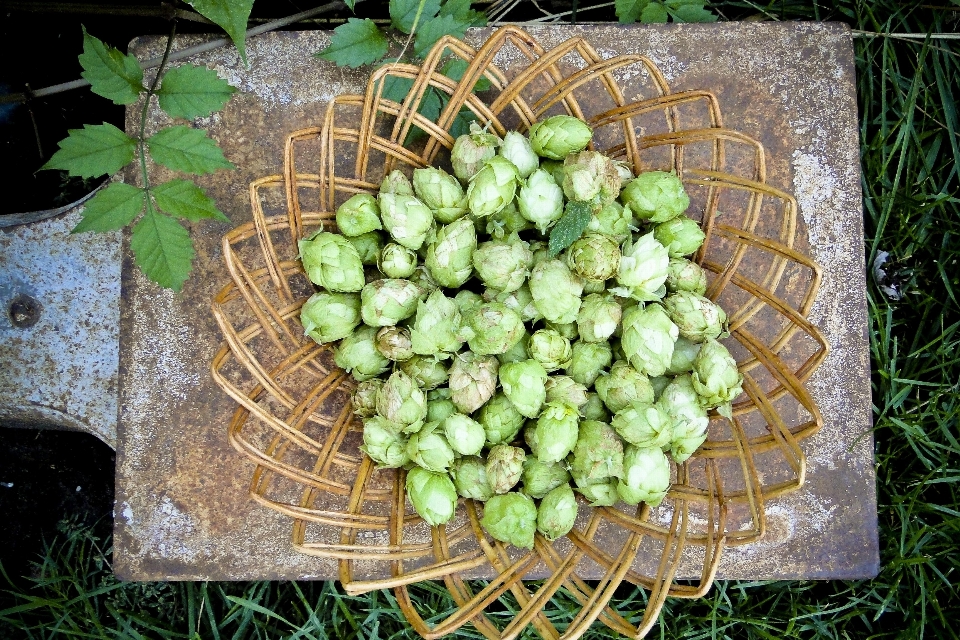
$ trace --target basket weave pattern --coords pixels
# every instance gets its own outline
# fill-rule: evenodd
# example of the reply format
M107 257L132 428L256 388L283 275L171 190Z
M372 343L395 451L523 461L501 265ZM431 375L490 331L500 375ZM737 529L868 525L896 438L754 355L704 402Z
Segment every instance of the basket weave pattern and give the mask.
M633 54L604 59L584 40L576 37L547 52L523 30L506 27L495 32L479 51L449 37L439 42L421 66L398 64L375 71L363 96L340 96L331 103L322 126L291 133L286 142L283 175L263 177L249 186L254 219L224 236L223 252L232 280L213 300L213 313L226 339L211 365L214 379L239 405L228 428L231 444L256 465L250 488L251 498L292 518L294 548L305 553L339 560L339 578L350 594L391 587L412 627L425 638L441 637L469 621L487 638L515 638L530 624L545 638L578 638L596 619L624 635L641 638L653 627L666 596L697 598L710 588L724 547L756 541L765 534L765 502L803 485L806 460L798 442L819 430L822 418L804 383L827 355L827 343L806 318L820 284L820 268L804 254L795 198L767 184L764 150L758 142L724 125L717 99L708 91L673 92L651 60ZM677 170L691 196L690 216L699 218L707 239L695 258L711 275L707 296L726 308L732 337L726 341L744 376L744 393L734 404L733 421L712 414L708 440L691 459L675 467L672 488L660 508L582 508L575 528L563 539L550 543L538 535L532 552L508 547L487 536L479 524L482 506L463 499L454 520L439 529L425 525L405 499L403 470L378 470L359 450L362 425L349 408L352 379L333 365L331 345L319 346L303 335L298 309L314 290L297 261L297 240L334 221L335 207L357 192L375 193L386 172L446 163L455 138L448 131L463 108L501 135L560 112L583 118L596 130L592 148L629 162L635 170ZM422 580L442 580L460 611L432 626L423 620L407 587ZM624 580L650 590L644 614L620 614L611 598ZM560 588L581 607L578 615L558 632L548 604ZM505 626L485 611L508 591L521 608ZM403 104L384 99L381 87L400 80L412 86ZM456 82L438 71L452 55L469 63L463 78ZM416 113L422 100L442 96L440 116L433 120ZM626 99L621 84L640 83L638 100ZM464 576L493 578L477 592ZM486 79L492 88L474 94L475 82ZM494 63L511 60L509 76ZM542 583L524 583L530 574L546 578Z

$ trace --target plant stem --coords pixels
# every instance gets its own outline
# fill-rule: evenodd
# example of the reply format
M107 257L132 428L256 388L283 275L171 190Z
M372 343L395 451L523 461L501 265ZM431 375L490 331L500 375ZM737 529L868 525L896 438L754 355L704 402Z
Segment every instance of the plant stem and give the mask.
M141 114L138 149L142 175L143 187L145 191L149 191L150 186L149 182L146 159L146 142L145 131L149 107L151 99L155 94L168 61L176 33L177 21L174 19L172 23L171 31L168 38L163 56L156 74L146 95Z

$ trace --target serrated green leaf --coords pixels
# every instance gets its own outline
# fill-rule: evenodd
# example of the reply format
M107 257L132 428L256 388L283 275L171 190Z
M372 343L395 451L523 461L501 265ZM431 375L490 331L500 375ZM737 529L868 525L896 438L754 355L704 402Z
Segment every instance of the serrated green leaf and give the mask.
M58 169L67 171L72 176L88 178L117 172L132 160L136 146L136 142L115 126L107 123L100 125L84 125L83 129L68 130L68 137L58 143L60 148L41 169Z
M205 194L201 188L191 181L183 179L174 179L151 189L157 205L162 211L187 220L196 221L203 219L217 219L222 221L229 222L228 218L216 207L215 201Z
M181 224L168 216L155 212L148 199L146 213L133 229L130 244L137 264L146 276L161 286L179 291L190 272L195 253L189 233Z
M418 30L437 16L440 9L441 0L392 0L388 3L392 26L404 33L409 34L415 29L415 22Z
M487 22L487 17L485 13L477 11L471 9L471 0L447 0L443 5L439 13L440 16L451 15L461 21L469 23L469 26L478 27L486 26Z
M349 18L346 23L336 28L329 46L314 55L320 58L331 61L340 66L346 66L354 68L375 62L387 54L389 44L386 37L372 20L366 19Z
M593 214L593 205L587 202L571 201L566 205L566 209L563 215L551 230L549 240L549 256L554 257L569 246L581 236L588 226Z
M71 233L92 232L105 232L121 229L132 221L144 208L144 190L125 183L111 183L85 203L82 215L82 220L72 229Z
M654 2L652 2L644 8L640 16L640 21L645 24L667 23L669 15L666 8L661 4Z
M344 2L348 8L352 11L355 11L355 4L356 0L344 0Z
M204 131L181 125L163 128L148 139L147 143L151 158L159 164L174 170L198 174L211 173L219 169L232 169L236 167L224 158L223 153L215 141L207 137Z
M216 72L208 68L195 65L184 65L169 70L163 77L162 84L157 92L160 108L171 117L190 119L207 116L222 109L236 90L227 81L220 78Z
M701 5L686 4L678 7L670 12L672 17L675 22L695 23L706 23L718 21L718 16L706 9Z
M402 103L408 95L413 85L413 80L409 78L388 75L384 79L382 97L395 102Z
M628 24L636 22L640 18L641 14L649 4L651 0L615 0L615 12L621 24Z
M459 136L469 133L470 124L477 120L476 115L466 107L463 107L458 113L451 125L449 131L450 135L456 139Z
M459 82L463 77L469 65L466 61L460 58L453 58L442 67L441 73L452 80ZM491 85L490 81L486 78L481 76L474 85L473 92L481 92L490 89Z
M450 35L459 38L463 37L467 29L471 26L470 22L451 15L445 15L425 22L417 29L414 46L414 54L419 57L424 57L442 36Z
M199 13L225 30L239 51L242 60L246 65L245 39L248 19L253 5L253 0L189 0L189 4Z
M126 105L137 101L140 92L146 90L142 87L143 71L138 60L133 55L125 55L118 50L109 46L90 34L83 27L83 53L77 57L83 69L81 76L91 84L91 92L111 100L116 104Z

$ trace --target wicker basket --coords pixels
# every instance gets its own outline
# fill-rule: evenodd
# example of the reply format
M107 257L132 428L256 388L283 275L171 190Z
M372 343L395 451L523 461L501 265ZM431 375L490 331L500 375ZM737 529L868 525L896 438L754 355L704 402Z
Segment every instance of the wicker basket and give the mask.
M339 560L339 579L350 594L391 587L411 626L426 639L449 634L468 621L487 638L515 638L530 624L545 638L578 638L596 619L623 635L641 638L652 628L666 596L698 598L710 588L724 547L759 540L764 534L766 501L803 485L806 460L798 442L819 430L822 416L803 384L826 356L827 344L806 318L820 283L819 267L802 253L806 235L799 231L795 198L766 184L765 154L759 143L723 124L718 101L709 91L672 92L652 61L636 54L604 59L584 40L576 37L547 52L525 31L508 26L495 32L479 51L449 37L439 42L421 66L398 64L374 72L364 95L339 96L330 104L322 126L291 133L286 142L283 175L265 177L249 185L254 220L226 234L222 249L232 280L215 298L212 311L226 338L211 367L215 380L239 405L228 430L232 445L256 464L250 488L251 498L292 518L294 547L300 552ZM337 205L357 192L375 193L385 172L446 163L460 109L468 110L498 133L526 127L545 116L566 112L588 121L595 130L594 148L630 162L635 170L674 169L681 175L693 202L687 215L700 216L707 240L695 258L711 275L707 295L727 309L732 337L726 341L744 376L744 393L735 401L733 421L712 414L708 440L688 462L675 467L671 492L658 509L583 508L574 530L553 544L538 536L533 551L523 552L490 539L479 525L479 505L464 499L453 522L435 529L422 522L404 497L404 472L378 469L358 450L361 426L350 411L351 378L332 364L331 350L304 337L299 321L299 306L314 291L297 260L296 240L333 221ZM424 622L407 587L423 580L440 580L461 608L433 626ZM644 615L619 613L612 597L624 580L650 590ZM551 621L550 600L559 589L582 608L561 633ZM521 608L505 625L485 610L509 591ZM383 84L403 81L411 86L403 104L382 98ZM438 71L449 58L462 58L469 66L459 82ZM620 86L624 78L640 79L642 100L627 101ZM438 118L417 114L421 100L442 98ZM466 578L481 576L490 581L476 592ZM490 82L489 91L471 91L481 78ZM511 60L509 76L493 63ZM524 583L529 575L544 578L540 583Z

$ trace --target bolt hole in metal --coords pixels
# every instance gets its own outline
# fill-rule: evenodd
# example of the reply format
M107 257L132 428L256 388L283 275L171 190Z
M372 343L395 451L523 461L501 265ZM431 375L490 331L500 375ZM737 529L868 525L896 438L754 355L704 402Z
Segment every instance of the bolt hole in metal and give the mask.
M9 304L7 311L13 326L24 329L34 326L39 321L42 309L40 302L28 295L22 294L18 294Z

